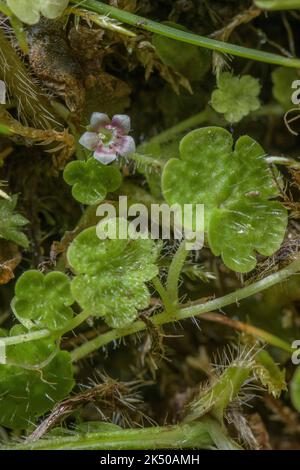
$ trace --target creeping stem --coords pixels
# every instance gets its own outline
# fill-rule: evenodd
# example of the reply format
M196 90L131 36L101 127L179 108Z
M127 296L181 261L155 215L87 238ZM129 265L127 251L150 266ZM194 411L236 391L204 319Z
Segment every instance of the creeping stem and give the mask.
M292 354L294 350L291 345L280 338L266 331L249 324L241 322L237 320L228 317L222 314L214 313L206 313L201 315L201 319L212 322L221 324L232 328L242 332L260 339L268 344L275 346L285 351L290 354Z
M79 3L81 7L99 14L108 16L122 22L133 26L142 29L179 41L223 53L263 62L296 68L300 68L300 59L285 57L275 54L240 46L225 42L220 41L177 29L145 18L114 7L98 1L92 0L85 0ZM71 3L78 5L78 0L71 0Z
M256 294L266 289L282 282L286 280L300 270L300 258L276 273L270 275L263 279L243 288L219 298L214 299L205 303L202 303L179 309L174 312L165 311L156 315L151 318L153 324L159 326L167 323L179 321L195 316L221 309L229 305ZM136 321L127 328L121 329L114 329L91 340L85 343L72 351L72 357L73 361L77 361L98 349L118 339L138 332L146 329L147 327L143 321ZM264 337L264 341L269 339L270 343L278 346L280 344L274 344L273 338L268 338Z
M198 422L172 426L131 429L123 429L103 432L81 433L49 439L40 439L36 441L21 443L13 449L24 450L49 450L53 449L58 450L109 450L166 449L194 448L209 449L216 448L224 450L236 450L240 448L224 431L216 420L205 418ZM4 449L9 450L10 446Z
M72 318L64 328L59 330L51 331L47 329L38 330L33 332L21 334L20 335L4 337L0 339L0 345L7 346L42 339L48 337L53 337L53 339L58 339L68 332L76 328L86 320L90 316L90 312L82 311L81 313Z
M151 319L154 325L158 326L172 322L175 322L217 310L256 294L266 289L282 282L286 280L300 270L300 258L276 273L272 274L261 280L222 297L211 300L205 303L194 304L171 312L167 309L161 313L154 315ZM148 326L142 321L138 320L128 327L123 329L114 329L95 338L85 343L72 351L72 360L77 361L98 349L120 338L145 330ZM71 320L67 326L62 330L52 331L45 329L14 336L1 338L0 343L2 347L36 340L48 337L59 338L67 332L72 330L84 322L90 313L84 311ZM262 329L258 332L252 331L252 334L260 333L257 335L270 343L287 351L286 346L273 337L262 334Z

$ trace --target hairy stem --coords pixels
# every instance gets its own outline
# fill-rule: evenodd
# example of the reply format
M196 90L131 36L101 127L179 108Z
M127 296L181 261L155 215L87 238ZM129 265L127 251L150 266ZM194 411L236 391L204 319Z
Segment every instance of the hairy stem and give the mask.
M165 311L156 315L151 318L153 324L159 326L167 323L180 321L188 318L217 310L251 296L256 294L268 288L284 281L300 270L300 258L276 273L270 275L263 279L224 296L204 303L194 305L180 309L172 313ZM98 349L120 338L145 330L147 325L142 321L137 321L127 328L121 329L114 329L87 342L72 351L72 356L73 361L77 361Z
M181 272L189 252L186 248L186 241L187 240L183 239L171 262L168 274L167 283L167 291L170 299L173 304L176 305L178 304L178 300L179 282Z
M158 326L172 322L180 321L188 318L217 310L251 296L256 294L268 288L284 281L300 270L300 258L276 273L270 275L263 279L224 296L204 303L196 304L176 310L171 313L167 310L152 317L151 320L154 325ZM128 327L123 329L114 329L95 338L85 343L72 351L72 360L77 361L98 349L120 338L145 330L147 327L143 321L138 320ZM82 313L73 318L63 330L51 331L46 329L9 337L4 337L0 339L0 346L4 347L9 345L32 341L52 336L57 339L64 334L80 325L90 315L86 312L80 312ZM271 344L274 343L273 339L265 335L263 339ZM287 349L283 344L279 345L278 341L275 345L285 350Z
M280 338L252 325L241 322L233 319L221 314L213 313L206 313L201 316L201 319L216 323L219 323L250 335L262 340L268 344L275 346L291 354L292 354L294 350L291 345L286 342Z
M165 25L125 11L95 0L87 0L80 2L80 6L100 14L107 15L120 21L148 31L186 43L202 47L222 53L228 54L258 61L290 67L296 68L300 68L300 60L297 58L291 58L283 57L279 55L236 45L229 43L220 41L184 31ZM71 0L71 3L78 4L78 0Z
M40 330L28 333L17 335L16 336L2 337L0 340L0 346L8 346L41 339L48 337L52 337L55 339L61 338L65 334L70 331L76 328L86 320L91 314L83 310L81 313L72 318L64 328L58 330L52 331L45 329Z
M290 168L299 170L300 168L300 162L291 158L276 156L270 156L266 158L266 161L270 164L284 165L285 166L290 167Z
M135 154L131 154L128 158L136 163L138 167L149 166L153 167L157 169L161 169L163 166L163 162L154 158L150 156L144 155L137 153L133 153Z
M217 448L235 450L240 448L227 436L218 423L211 419L203 419L202 421L193 423L166 427L155 427L132 429L123 429L103 432L83 433L74 434L69 436L50 439L43 439L14 446L15 450L87 450L137 450L166 449L177 449L186 448L211 449L216 447L214 436L218 436ZM7 446L6 450L11 449Z
M251 350L245 354L245 359L234 361L231 365L227 367L217 380L211 385L205 393L200 394L200 397L193 402L190 407L190 411L183 422L191 422L209 413L223 425L224 414L229 404L235 400L239 393L242 387L250 376L252 372L253 366L251 355Z
M172 307L172 303L170 299L169 295L167 291L163 285L158 277L154 277L156 278L152 279L152 283L156 290L160 296L165 307L166 311L171 311Z

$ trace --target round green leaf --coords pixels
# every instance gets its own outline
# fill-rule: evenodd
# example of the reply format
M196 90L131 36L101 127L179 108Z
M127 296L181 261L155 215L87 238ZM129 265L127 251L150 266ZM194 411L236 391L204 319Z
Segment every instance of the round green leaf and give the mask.
M226 120L231 123L239 122L242 118L248 115L252 111L258 110L260 106L260 102L258 98L261 88L258 80L249 75L243 75L242 77L234 76L229 72L224 72L220 74L218 81L218 88L212 93L211 102L213 108L219 113L223 113Z
M73 373L70 355L67 351L58 351L55 355L55 344L45 339L12 345L7 348L7 364L0 364L0 425L15 429L25 429L38 417L53 408L54 404L65 398L70 392L74 386ZM24 328L19 325L11 330L11 336L27 332ZM42 365L46 361L45 367ZM47 358L51 359L48 363Z
M181 159L171 159L165 166L162 177L162 186L164 197L169 204L204 204L205 214L205 230L208 235L208 242L215 256L221 255L224 262L228 267L238 272L248 272L256 266L256 251L266 256L273 254L280 246L283 240L287 223L287 212L280 202L269 199L278 196L278 189L264 157L265 153L261 146L250 137L244 136L238 140L234 149L232 137L230 133L224 129L216 127L209 127L193 131L183 138L180 145Z
M15 287L15 297L12 303L12 308L19 321L24 324L27 328L31 328L35 326L52 330L56 330L64 327L70 320L73 316L73 311L70 307L74 302L71 291L69 278L64 273L54 271L44 276L41 272L34 270L29 270L22 275L18 280Z
M70 246L67 255L69 263L77 275L72 282L72 290L74 297L84 310L90 311L91 315L100 317L105 316L105 320L111 327L120 328L126 326L136 319L138 310L148 307L150 299L150 295L145 283L150 280L158 274L158 269L155 263L158 253L158 248L152 240L148 239L127 240L123 239L111 239L101 240L97 237L96 228L92 227L85 230L77 236Z
M72 186L72 194L75 199L83 204L92 205L99 203L105 198L108 191L112 192L120 187L122 180L120 172L116 167L103 165L93 158L91 158L85 162L77 161L70 162L66 167L64 171L64 178L67 183Z

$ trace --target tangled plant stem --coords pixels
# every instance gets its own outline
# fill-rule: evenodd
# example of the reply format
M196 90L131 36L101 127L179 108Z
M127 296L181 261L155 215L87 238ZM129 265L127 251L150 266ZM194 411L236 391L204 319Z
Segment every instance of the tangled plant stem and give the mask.
M167 427L155 427L132 429L122 429L113 431L86 433L80 433L64 437L49 439L41 439L33 442L23 443L18 446L18 450L49 450L53 449L58 450L82 450L86 449L91 450L121 450L162 449L167 448L172 449L178 449L183 448L190 449L194 448L209 449L216 448L224 450L236 450L241 448L226 435L219 424L214 420L206 418L198 422Z
M199 315L211 312L217 310L251 296L286 280L300 270L300 259L297 259L285 268L263 279L224 296L207 302L176 309L171 311L168 309L152 317L151 320L156 327L162 325L172 322L176 322ZM90 354L100 348L123 337L145 330L147 326L143 321L139 320L128 327L123 329L113 329L85 343L72 351L71 355L73 362L77 361ZM6 346L23 343L49 337L56 339L60 338L66 333L74 329L84 322L90 316L89 312L83 311L69 322L63 330L51 331L45 329L14 336L1 338L1 345ZM268 343L278 347L286 351L291 352L286 343L280 339L262 330L252 327L248 329L248 333L252 334L259 337Z
M232 328L260 339L269 344L277 347L285 351L290 354L294 353L294 349L287 343L281 339L263 330L252 325L235 320L226 316L222 314L214 313L206 313L201 316L201 319L212 322L221 324Z
M300 259L297 259L288 266L276 273L272 274L261 280L224 296L201 304L179 309L173 313L165 311L152 317L151 321L157 326L172 322L177 322L188 318L217 310L251 296L256 294L268 288L284 281L297 272L300 268ZM77 361L100 348L120 338L145 330L147 326L144 322L139 320L134 323L127 328L112 330L93 339L87 342L75 349L71 353L73 361ZM271 344L282 348L282 341L266 332L263 339ZM262 332L260 329L260 335L262 338ZM286 351L286 344L284 348Z
M100 2L93 0L85 0L80 3L80 6L99 14L106 15L127 24L173 39L190 44L216 51L221 53L228 54L262 62L274 64L289 67L300 68L300 60L296 58L283 57L279 55L249 48L228 43L205 37L177 29L142 17ZM79 5L77 0L71 0L71 3Z

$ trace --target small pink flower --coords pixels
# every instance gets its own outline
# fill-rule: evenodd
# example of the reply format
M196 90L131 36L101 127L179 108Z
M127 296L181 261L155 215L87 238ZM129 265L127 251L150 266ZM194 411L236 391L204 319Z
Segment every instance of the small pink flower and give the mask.
M111 121L106 114L96 112L92 114L88 131L81 136L79 143L87 149L94 151L93 155L95 159L106 165L116 160L119 156L126 157L135 152L136 148L134 140L128 133L130 132L130 118L126 115L115 115Z
M1 80L0 81L0 104L6 104L6 87L5 83Z

